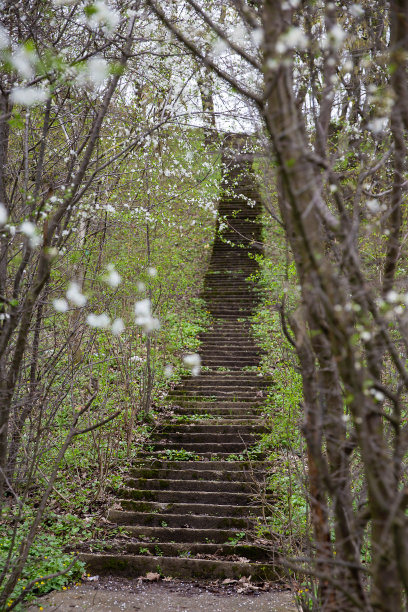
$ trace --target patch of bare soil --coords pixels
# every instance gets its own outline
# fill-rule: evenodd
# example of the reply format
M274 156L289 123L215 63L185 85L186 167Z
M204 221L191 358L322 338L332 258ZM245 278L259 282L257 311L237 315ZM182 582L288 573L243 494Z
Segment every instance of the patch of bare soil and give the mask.
M246 579L240 581L184 582L167 578L161 580L157 574L149 574L145 577L133 580L128 580L119 578L90 576L87 581L64 591L50 593L25 609L29 612L36 612L40 610L47 612L55 611L66 612L77 610L92 612L136 611L141 612L210 612L237 612L245 610L249 612L295 612L296 608L290 591L273 588L269 585L253 585Z

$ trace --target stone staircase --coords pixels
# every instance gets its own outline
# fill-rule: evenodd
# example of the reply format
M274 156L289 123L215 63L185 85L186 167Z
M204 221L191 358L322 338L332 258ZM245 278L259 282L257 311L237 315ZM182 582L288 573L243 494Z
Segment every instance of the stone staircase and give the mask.
M251 174L251 158L237 161L226 179L236 194L221 200L219 206L219 226L205 280L203 296L213 319L212 327L202 334L200 352L204 369L200 375L185 377L170 394L175 416L153 434L150 449L131 470L125 485L117 491L121 509L111 509L109 520L125 527L129 538L120 548L80 555L92 572L139 576L152 572L179 578L238 579L243 576L252 576L252 580L274 580L278 578L279 571L269 560L270 554L253 543L251 536L256 516L261 514L260 499L266 497L265 482L266 463L247 452L265 430L262 407L270 381L257 372L261 354L250 333L250 318L257 304L257 294L253 283L246 279L258 269L253 255L260 252L261 226L257 219L262 209ZM255 204L251 207L240 194L253 198Z

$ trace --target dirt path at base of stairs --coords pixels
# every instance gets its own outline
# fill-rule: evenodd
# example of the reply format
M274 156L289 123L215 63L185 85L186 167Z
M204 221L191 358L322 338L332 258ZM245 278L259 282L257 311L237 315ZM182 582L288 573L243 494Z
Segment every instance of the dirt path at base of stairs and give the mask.
M81 584L65 591L53 592L41 598L27 608L27 612L37 612L41 609L46 612L78 610L90 612L114 612L118 611L145 612L237 612L241 611L254 612L296 612L291 593L287 591L273 591L257 593L239 594L230 589L209 590L203 586L198 586L191 583L175 582L148 583L137 580L129 580L110 578L101 578L98 582Z

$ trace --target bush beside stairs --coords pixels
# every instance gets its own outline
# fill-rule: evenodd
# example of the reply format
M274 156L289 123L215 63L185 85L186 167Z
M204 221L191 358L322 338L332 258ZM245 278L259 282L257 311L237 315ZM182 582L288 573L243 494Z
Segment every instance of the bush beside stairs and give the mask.
M258 500L265 494L265 462L261 460L232 460L232 456L241 459L265 429L262 414L263 396L270 382L255 370L260 361L260 353L250 333L250 319L257 304L257 295L253 284L246 279L257 270L257 262L250 256L260 251L261 227L259 220L261 205L255 186L250 156L238 156L225 181L233 193L219 202L219 219L223 220L221 235L217 232L204 285L204 297L213 319L212 327L202 334L200 352L203 366L209 367L198 376L186 377L170 394L176 418L165 423L152 438L153 451L141 456L130 472L124 487L117 490L120 508L110 510L109 520L126 528L129 539L115 552L108 550L80 555L91 572L131 577L142 576L149 572L184 579L237 579L251 575L253 581L275 580L279 578L279 568L270 561L271 554L250 539L256 516L261 514ZM164 460L165 451L171 458L173 451L179 460ZM256 204L250 207L242 194L252 199Z

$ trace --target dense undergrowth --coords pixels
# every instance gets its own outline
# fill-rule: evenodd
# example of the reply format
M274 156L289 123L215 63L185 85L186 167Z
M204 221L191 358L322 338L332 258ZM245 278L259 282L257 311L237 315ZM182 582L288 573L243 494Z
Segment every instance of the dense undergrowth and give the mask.
M82 236L71 232L54 267L46 301L42 308L45 318L37 352L42 384L34 399L35 403L20 433L14 473L15 500L11 495L0 521L0 565L10 572L17 562L21 545L34 520L53 470L57 472L41 523L20 578L7 604L11 608L16 598L25 590L30 591L28 598L64 587L82 576L85 567L65 551L81 541L115 536L118 530L106 529L104 515L111 499L110 489L120 484L125 470L160 419L167 392L187 370L182 357L199 349L198 335L208 324L209 316L199 295L214 230L214 213L219 189L220 157L214 152L208 162L208 150L199 131L182 134L163 134L159 155L155 141L134 159L125 176L106 193L104 203L87 218L87 227ZM152 314L160 323L160 329L148 334L135 322L134 303L150 300ZM88 301L85 308L59 309L57 300L64 300L67 287L74 278ZM72 427L72 419L83 412L80 423L85 432L74 437L60 461L57 455ZM102 319L120 322L118 333ZM25 398L26 388L22 385L19 392L21 400ZM109 210L109 198L114 198L116 205ZM141 178L144 190L137 184ZM84 222L78 217L78 228Z
M268 512L258 518L257 534L265 542L265 537L272 542L273 552L287 558L294 556L307 547L310 536L309 512L305 487L306 477L305 443L302 434L302 380L295 351L290 341L291 330L285 326L286 336L282 326L282 314L287 315L294 312L299 304L299 291L294 263L286 242L284 231L275 216L276 192L270 177L271 169L263 166L259 161L254 166L265 207L263 215L263 254L257 256L260 266L255 279L260 292L261 300L253 320L253 333L264 355L259 370L263 375L272 378L263 410L268 432L263 434L253 450L260 453L272 463L268 476L267 493L273 495L273 501L262 500L266 506L271 505Z

